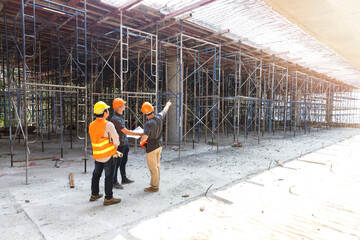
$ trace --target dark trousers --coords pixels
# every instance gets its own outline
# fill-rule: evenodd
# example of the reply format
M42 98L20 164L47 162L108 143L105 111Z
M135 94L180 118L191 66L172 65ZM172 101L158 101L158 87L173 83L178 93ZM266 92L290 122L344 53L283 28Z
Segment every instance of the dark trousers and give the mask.
M95 167L93 172L91 188L92 192L92 195L98 195L99 193L99 182L102 174L103 168L105 171L105 198L109 200L113 197L113 191L112 193L113 183L113 178L114 166L115 166L113 157L111 157L107 162L103 163L95 161Z
M122 153L123 153L123 157L121 158L116 158L116 165L114 170L114 174L113 183L118 182L117 175L117 171L120 167L120 173L122 178L126 177L126 166L128 159L129 146L127 145L123 145L125 146L118 146L117 150Z

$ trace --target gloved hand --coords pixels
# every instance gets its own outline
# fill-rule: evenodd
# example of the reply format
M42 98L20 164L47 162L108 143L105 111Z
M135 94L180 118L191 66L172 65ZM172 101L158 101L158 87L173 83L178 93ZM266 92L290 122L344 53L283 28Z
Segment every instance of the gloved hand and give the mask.
M146 141L140 144L142 148L146 148L147 147L147 143L149 142Z

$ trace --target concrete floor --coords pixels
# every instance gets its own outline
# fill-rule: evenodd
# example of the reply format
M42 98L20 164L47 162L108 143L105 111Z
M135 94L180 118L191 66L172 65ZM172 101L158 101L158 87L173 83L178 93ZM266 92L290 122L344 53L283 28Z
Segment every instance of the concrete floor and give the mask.
M359 145L360 135L353 138L348 138L360 133L359 129L330 129L299 136L284 138L282 134L273 136L269 139L264 138L259 145L255 136L243 140L243 148L232 148L229 143L220 147L220 153L216 154L216 147L197 143L194 149L189 148L182 152L182 158L178 160L178 153L169 148L164 150L162 157L161 184L159 193L144 193L143 188L148 186L150 177L143 152L131 153L128 165L128 175L135 180L134 184L125 186L124 190L114 190L114 196L122 198L121 204L110 206L103 206L102 199L95 202L89 202L91 172L94 164L89 162L88 173L83 174L83 164L81 160L81 143L75 143L75 149L65 151L66 160L62 162L59 168L54 168L54 162L47 160L30 162L29 173L29 185L24 185L24 167L22 162L13 167L9 167L9 157L1 154L0 161L0 227L2 231L2 239L254 239L332 239L325 236L338 236L334 239L359 239L359 233L356 227L360 225L359 216L360 210L356 204L360 199L359 192L354 190L359 182ZM57 154L58 150L56 139L48 143L45 155ZM70 189L68 176L70 172L74 174L76 188ZM38 145L32 145L33 156L41 156ZM276 167L274 160L285 162L284 167ZM7 146L2 142L0 151L5 152ZM19 146L16 150L19 157L23 150ZM231 143L231 137L222 141ZM207 197L203 195L210 186ZM102 190L103 177L100 185Z
M130 225L127 229L132 236L139 239L273 239L315 239L320 240L339 239L356 240L360 239L360 193L359 189L360 179L360 135L357 136L307 155L242 181L235 182L207 194L209 198L203 197L179 206L158 216ZM99 239L123 239L122 234L115 231Z

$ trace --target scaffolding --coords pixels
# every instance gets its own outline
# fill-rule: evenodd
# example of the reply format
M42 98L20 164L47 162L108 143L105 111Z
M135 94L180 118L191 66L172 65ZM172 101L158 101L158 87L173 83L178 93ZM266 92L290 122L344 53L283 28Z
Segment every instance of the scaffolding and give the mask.
M68 1L22 0L18 2L7 2L2 13L0 55L0 110L1 134L8 139L12 166L15 147L25 144L26 182L28 184L28 164L31 152L30 145L41 142L42 152L46 152L46 142L54 137L59 143L59 159L65 158L64 151L68 148L64 136L70 136L70 149L72 149L74 136L82 141L84 167L83 172L87 172L86 166L89 146L87 127L92 120L92 109L95 102L102 100L111 105L114 98L121 97L127 100L125 115L128 129L133 129L144 124L145 119L139 110L143 101L152 102L157 113L169 98L174 102L165 123L163 141L165 146L174 145L181 159L181 150L202 143L216 145L218 152L225 138L231 139L236 147L249 138L256 139L258 143L264 139L270 139L276 136L291 137L333 127L360 127L360 93L354 87L333 79L261 49L226 36L229 31L216 32L187 21L191 15L174 18L190 10L186 7L167 15L143 5L127 10L141 1L130 1L118 8L111 8L101 3L74 0ZM136 152L138 141L130 142ZM100 17L99 11L107 12Z

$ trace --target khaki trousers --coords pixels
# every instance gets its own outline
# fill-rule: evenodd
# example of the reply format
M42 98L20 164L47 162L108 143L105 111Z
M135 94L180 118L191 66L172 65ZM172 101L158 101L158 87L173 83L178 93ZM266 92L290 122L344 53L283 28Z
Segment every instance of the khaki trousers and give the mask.
M162 148L163 147L160 147L149 153L146 153L146 156L147 164L151 174L151 180L150 185L155 188L157 188L159 187L160 175L160 159Z

